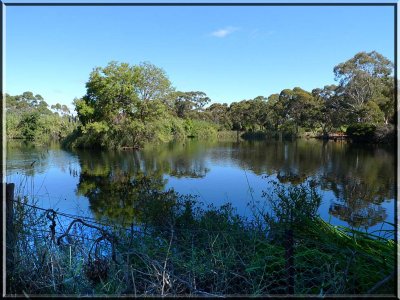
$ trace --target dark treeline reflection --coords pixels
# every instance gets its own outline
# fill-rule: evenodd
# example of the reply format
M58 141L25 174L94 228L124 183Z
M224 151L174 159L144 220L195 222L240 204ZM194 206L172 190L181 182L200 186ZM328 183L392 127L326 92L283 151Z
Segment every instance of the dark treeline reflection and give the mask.
M395 198L395 183L394 156L387 150L381 148L356 145L347 145L330 156L328 161L324 164L324 168L321 177L321 187L326 190L330 190L334 193L336 200L330 204L329 213L342 220L347 222L350 226L368 228L385 220L387 216L385 209L381 205L384 201L388 201Z
M86 197L94 214L99 218L107 217L120 221L140 218L140 213L150 204L152 196L145 191L165 191L168 178L192 178L195 182L201 180L201 192L206 203L216 196L207 194L208 190L231 190L229 176L240 176L242 170L249 170L258 176L266 175L288 184L299 184L311 177L325 194L324 201L330 201L329 213L355 227L370 227L379 223L387 218L388 213L381 204L386 201L392 201L395 196L395 188L394 149L369 145L361 145L341 142L298 139L293 141L223 141L205 141L187 140L183 142L158 145L148 145L142 150L99 151L87 150L68 152L61 150L59 145L47 145L42 147L15 141L7 143L7 174L17 174L34 177L47 172L55 167L63 171L56 176L70 176L78 179L78 187L65 184L65 189L76 189L78 194ZM218 168L218 176L227 175L226 184L203 179ZM268 185L266 181L250 182L252 186L262 184L255 190L268 190ZM51 185L52 176L47 176L47 181ZM234 207L236 199L230 199ZM253 195L260 200L262 195Z
M8 142L6 148L7 166L7 170L17 170L24 175L29 176L33 176L38 173L43 173L47 169L48 163L49 151L45 149L39 149L33 144L29 142L19 141L13 141L12 143Z
M292 142L244 143L236 144L237 151L232 151L232 158L243 168L250 169L257 174L277 175L277 179L282 183L298 184L303 182L310 177L317 181L324 191L332 191L335 197L332 202L329 210L330 214L346 222L351 226L368 228L385 220L387 216L385 209L379 205L384 201L393 199L395 194L394 153L393 149L367 145L351 144L344 142L323 142L315 140L298 140Z
M395 190L394 173L394 158L392 149L385 149L381 147L351 144L344 142L323 142L316 140L275 141L261 142L209 142L189 140L184 142L155 146L148 146L139 151L130 150L109 152L76 151L81 169L77 192L89 199L91 208L96 216L100 218L104 216L120 221L139 220L141 212L149 205L153 205L149 191L163 191L167 182L166 176L193 178L200 180L213 170L213 166L223 166L251 170L257 175L275 175L281 183L298 184L311 177L321 188L323 193L330 191L334 194L328 213L356 227L370 227L385 220L387 216L385 209L379 204L393 199ZM220 187L229 189L229 184ZM162 205L159 198L160 212ZM204 186L204 191L209 187Z
M141 151L133 150L109 151L81 151L77 152L81 169L77 190L78 194L88 198L92 212L99 218L106 217L125 224L142 221L144 217L149 215L150 209L153 219L158 213L160 218L176 200L173 193L160 195L158 192L164 191L167 180L164 175L178 177L203 178L209 170L205 167L205 157L201 155L201 147L191 147L189 143L170 144L157 147L150 146Z
M36 175L46 173L50 165L55 165L63 171L66 171L70 168L69 163L69 158L72 156L61 150L60 143L52 141L44 143L43 145L38 145L29 141L19 140L9 140L6 145L6 163L7 173L19 172L20 175L29 177L33 177Z

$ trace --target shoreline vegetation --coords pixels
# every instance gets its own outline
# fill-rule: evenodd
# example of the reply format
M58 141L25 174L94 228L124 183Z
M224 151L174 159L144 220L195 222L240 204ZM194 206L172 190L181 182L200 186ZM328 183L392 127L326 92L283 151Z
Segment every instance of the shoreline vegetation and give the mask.
M29 195L17 195L14 201L12 224L6 225L15 239L7 241L8 252L7 293L13 295L123 295L146 296L308 295L395 295L395 264L396 258L395 227L370 233L332 225L322 220L316 212L322 200L314 180L292 174L277 175L278 182L261 195L265 205L251 207L255 219L248 220L238 214L230 203L217 208L212 205L205 207L192 195L180 195L172 189L164 191L156 180L145 175L127 179L123 173L115 173L121 184L105 182L115 198L99 194L99 181L102 176L100 167L93 179L89 174L82 174L95 180L77 187L79 192L97 195L104 201L134 199L129 205L129 218L115 210L111 211L113 219L101 213L89 218L37 207ZM6 95L6 139L22 139L40 143L57 139L66 148L139 149L148 143L162 143L193 138L203 140L278 139L311 138L341 140L364 143L393 144L395 140L395 120L393 64L378 52L359 52L351 59L334 67L335 78L339 83L307 91L298 87L283 90L278 94L228 104L214 103L201 91L182 92L174 89L164 70L149 63L130 65L126 63L111 62L105 67L95 67L86 84L86 95L74 101L76 116L65 105L57 104L49 107L42 96L27 92L17 96Z
M110 220L75 216L37 207L26 197L17 193L14 205L14 216L13 229L16 242L12 252L12 268L7 268L7 293L13 295L78 295L82 296L105 295L158 296L211 296L248 295L252 296L281 295L395 295L395 265L396 245L394 240L395 228L368 233L330 224L322 220L316 213L321 199L312 180L308 180L303 184L289 187L276 183L273 188L263 193L263 198L270 210L261 210L253 207L254 219L250 221L238 215L231 205L201 207L195 197L188 195L180 195L173 190L164 191L158 190L150 177L143 176L136 183L142 196L135 205L139 209L134 220Z
M212 101L204 92L198 91L181 92L175 89L164 70L148 62L132 65L125 63L111 62L105 67L97 67L92 71L86 84L86 94L73 102L76 115L72 114L66 105L56 104L49 107L42 96L27 92L14 96L6 94L6 131L8 140L18 138L40 142L51 139L59 139L65 148L140 149L145 143L152 142L161 143L189 138L206 139L222 139L227 138L260 139L273 138L282 139L302 137L339 140L346 139L356 142L387 144L393 144L395 140L395 119L393 63L375 51L358 53L352 58L334 67L333 71L338 85L328 85L308 92L298 87L283 90L279 93L231 103L213 103L207 106Z

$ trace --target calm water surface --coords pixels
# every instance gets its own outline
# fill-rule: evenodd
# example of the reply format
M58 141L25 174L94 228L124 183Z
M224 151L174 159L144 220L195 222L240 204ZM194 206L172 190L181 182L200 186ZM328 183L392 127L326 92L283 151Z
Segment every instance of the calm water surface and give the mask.
M383 221L394 223L395 167L394 152L393 148L351 144L344 142L324 142L316 140L276 141L208 142L192 140L155 146L147 146L141 151L65 151L57 144L42 147L11 140L7 145L7 182L15 182L17 193L34 198L38 206L80 215L88 215L100 218L105 216L116 219L132 217L135 213L133 202L141 194L125 188L144 174L152 177L157 188L166 190L171 188L182 194L196 195L201 202L218 206L230 201L240 215L252 218L252 212L248 204L254 202L261 206L266 202L261 193L271 188L271 181L279 181L289 185L300 183L308 179L315 180L323 197L319 212L322 217L331 223L371 231L382 228L393 228Z

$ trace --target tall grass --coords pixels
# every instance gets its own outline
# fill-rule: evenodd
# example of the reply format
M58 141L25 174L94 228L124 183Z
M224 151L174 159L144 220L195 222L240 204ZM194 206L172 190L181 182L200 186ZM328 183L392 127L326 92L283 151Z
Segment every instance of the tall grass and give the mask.
M173 296L218 296L241 295L261 296L287 294L287 227L291 228L293 235L294 294L298 295L387 294L394 295L395 282L394 271L396 245L393 240L331 225L320 219L312 208L312 200L319 198L312 186L303 186L287 191L279 184L265 199L276 206L269 215L259 210L258 215L251 222L238 215L230 204L218 208L211 206L205 209L192 197L183 197L172 191L151 191L157 200L168 199L169 205L156 204L142 213L141 222L127 226L120 226L113 223L103 225L91 219L81 219L29 206L29 198L18 198L15 208L15 229L17 241L14 268L7 273L8 278L7 293L14 295L72 295L77 296L94 295ZM288 223L278 203L287 201L284 210L302 209L300 200L307 202L305 214L298 214ZM277 202L274 195L282 200ZM54 231L49 226L55 224Z

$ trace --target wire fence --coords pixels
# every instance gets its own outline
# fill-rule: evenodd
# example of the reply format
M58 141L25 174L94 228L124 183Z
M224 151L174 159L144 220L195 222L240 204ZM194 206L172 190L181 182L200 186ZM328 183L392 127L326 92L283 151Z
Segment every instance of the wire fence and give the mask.
M319 295L395 295L395 267L396 243L387 237L388 230L374 235L349 229L332 226L319 219L289 227L281 224L266 225L264 218L246 223L225 211L212 211L189 214L184 203L172 215L166 214L159 218L133 223L127 226L40 207L23 198L13 200L13 223L6 226L12 227L14 242L12 249L13 266L7 269L7 293L15 295L91 295L174 296L178 295L193 296L217 296ZM390 235L395 236L394 228Z

